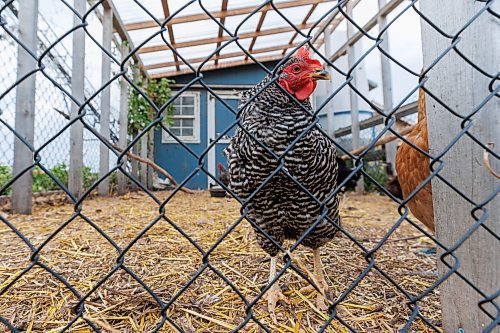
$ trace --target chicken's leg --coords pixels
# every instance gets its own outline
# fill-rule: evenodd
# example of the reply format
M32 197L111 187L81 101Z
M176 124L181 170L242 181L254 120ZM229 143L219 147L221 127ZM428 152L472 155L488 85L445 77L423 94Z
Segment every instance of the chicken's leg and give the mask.
M280 300L285 302L285 304L289 302L287 297L283 295L282 291L278 284L277 280L266 293L264 297L268 300L268 310L271 318L274 324L277 324L277 320L275 311L276 305ZM277 256L272 256L270 264L269 283L273 280L276 274L277 260Z
M311 277L313 281L316 285L320 291L317 297L317 307L321 310L326 311L333 299L333 297L330 291L323 272L322 262L321 261L320 248L318 248L313 250L314 270L313 276ZM301 292L309 292L315 290L311 285L301 289Z

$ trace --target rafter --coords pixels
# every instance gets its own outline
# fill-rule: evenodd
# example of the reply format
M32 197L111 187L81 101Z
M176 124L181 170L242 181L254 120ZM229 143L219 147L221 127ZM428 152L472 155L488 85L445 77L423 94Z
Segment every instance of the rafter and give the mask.
M222 0L221 11L222 12L226 11L227 9L228 0ZM223 29L220 25L219 27L218 36L218 38L221 38L224 30ZM224 26L226 17L224 16L220 18L220 22L222 26L223 24ZM218 49L220 47L221 43L222 42L217 42L217 44L216 49ZM215 64L217 64L218 60L217 58L215 61ZM219 54L219 53L218 51L216 54L216 58Z
M312 4L317 4L331 2L335 0L293 0L274 4L277 9L281 9L297 7ZM251 13L255 10L256 6L249 6L230 10L211 12L211 15L216 18L241 15ZM180 16L172 18L166 25L169 26L176 24L205 20L209 19L209 17L205 12L200 14ZM143 22L132 23L126 25L126 29L130 31L134 30L158 27L158 24L154 21L145 21ZM268 4L260 9L261 12L274 9Z
M246 60L242 60L224 63L220 63L216 65L207 65L203 67L203 72L232 67L244 65L252 64L256 63L251 59ZM170 71L151 75L152 78L156 78L169 77L181 75L186 74L194 74L189 68L185 70L175 71ZM277 55L275 56L268 56L264 57L256 58L257 61L262 63L263 62L276 61L281 59L284 57L281 55Z
M161 0L165 18L167 18L170 16L170 12L168 4L168 0ZM171 26L166 29L168 29L169 39L171 44L175 44L175 40L173 30L173 29ZM178 57L177 54L174 53L173 55L176 62L178 61ZM176 69L179 70L179 65L176 65Z
M260 18L255 31L256 31L256 33L260 32L261 29L267 13L267 11L262 11ZM256 39L258 37L253 37L248 50L250 51L248 52L252 52L253 46L255 45ZM248 58L248 54L246 57L245 55L245 60L249 59Z
M230 40L232 38L229 36L222 36L222 37L199 39L190 41L174 43L172 47L176 49L183 48L200 45L222 42ZM284 27L281 27L264 30L257 32L242 33L238 35L239 39L251 38L255 37L282 33L287 32L295 31L294 27L288 26ZM146 53L163 51L169 49L165 44L147 47L139 49L138 53ZM310 28L314 24L310 24L300 25L295 28L301 29L299 30Z
M302 24L306 24L311 15L312 15L318 4L313 4L301 23ZM288 45L289 44L292 44L299 33L295 32L289 41ZM286 49L282 51L283 56L285 54L287 50Z
M301 44L297 42L293 44L287 44L275 46L256 49L251 52L253 54L257 54L294 48ZM182 65L184 63L181 61L173 61L169 62L165 62L145 66L145 69L148 70L169 67ZM233 58L243 56L247 53L241 52L236 52L228 53L216 56L215 56L210 60L215 60ZM206 60L206 57L200 57L196 58L187 59L187 63L194 64L202 62ZM322 38L316 42L319 43L323 41Z

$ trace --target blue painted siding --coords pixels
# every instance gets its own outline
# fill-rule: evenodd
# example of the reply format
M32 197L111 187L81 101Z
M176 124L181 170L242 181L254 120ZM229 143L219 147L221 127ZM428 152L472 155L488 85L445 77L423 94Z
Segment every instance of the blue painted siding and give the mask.
M170 173L179 184L186 179L200 164L199 157L203 154L208 145L207 120L208 115L207 108L207 93L205 89L194 88L190 90L200 92L200 142L186 144L198 157L196 157L179 144L175 143L162 143L161 131L156 131L154 149L155 162ZM266 74L264 70L257 65L248 65L235 68L217 70L204 73L204 82L209 85L213 84L224 85L253 85L261 81ZM216 111L216 132L221 132L221 129L225 129L234 119L234 115L224 107L220 101L215 101ZM198 171L186 184L187 188L198 189L206 189L208 181L206 174L202 171ZM217 144L215 148L215 163L222 162L225 166L225 160L221 153L226 144ZM187 83L193 79L193 75L185 75L173 78L177 84ZM205 169L208 169L208 156L205 155L201 162ZM237 106L237 100L227 100L226 102L233 107ZM268 68L272 69L276 63L274 62L265 64ZM228 92L232 93L234 89L229 89Z

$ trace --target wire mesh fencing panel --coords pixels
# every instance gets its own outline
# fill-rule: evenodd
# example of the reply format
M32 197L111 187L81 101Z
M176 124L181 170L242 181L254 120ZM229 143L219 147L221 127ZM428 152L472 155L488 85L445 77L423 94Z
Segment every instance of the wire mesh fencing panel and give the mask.
M428 304L439 298L436 289L456 281L473 296L473 306L464 309L475 319L463 321L480 325L471 329L490 333L498 329L498 277L494 276L485 285L467 270L471 259L483 254L460 252L471 238L480 234L485 259L494 261L498 246L498 185L493 167L478 166L490 181L477 198L442 175L448 164L469 164L478 157L464 156L462 161L445 159L466 138L489 155L489 163L498 166L499 155L488 143L489 137L473 127L487 110L490 116L498 104L498 72L461 49L461 45L474 42L463 35L482 20L499 25L496 1L474 2L472 15L460 22L451 34L415 1L403 2L401 9L380 32L367 31L348 12L349 1L331 2L328 11L311 24L306 33L291 23L273 1L262 2L242 18L235 30L227 29L222 19L206 7L204 1L190 1L162 21L158 21L150 8L139 1L133 0L142 14L156 21L145 41L133 49L125 59L120 59L93 40L119 69L104 85L80 101L71 96L68 77L63 84L58 83L62 68L53 63L47 52L66 38L61 35L45 49L32 50L23 45L10 9L16 2L7 0L0 9L2 41L10 47L24 46L37 66L24 78L16 78L13 64L8 66L0 97L2 131L10 141L19 140L34 154L30 166L1 185L1 194L36 167L42 167L50 157L37 148L68 140L69 128L78 122L116 157L116 163L81 196L70 191L46 165L43 170L73 202L73 208L56 215L42 232L34 232L14 216L0 215L0 219L12 242L6 250L8 257L23 252L25 266L2 279L0 294L4 302L10 298L31 304L31 300L22 298L22 288L50 285L46 293L58 306L21 312L0 313L0 322L12 332L36 329L43 331L112 331L115 320L130 320L130 331L291 331L346 332L369 331L442 331L450 315L443 309L443 323ZM199 5L209 21L221 28L228 37L206 56L206 62L230 45L236 45L266 73L265 80L242 95L239 107L232 107L205 79L203 67L190 64L168 38L169 22L185 13L189 5ZM167 136L197 164L174 190L162 197L132 176L124 163L125 155L154 130ZM99 108L93 106L102 89L123 79L149 103L154 115L121 153L99 132L95 122ZM340 221L339 202L341 188L359 173L398 205L399 215L381 238L369 243ZM194 86L207 92L234 114L235 120L200 152L179 138L183 133L166 121L168 108ZM390 132L424 157L429 171L404 199L398 199L366 170L365 157L381 137ZM319 125L319 114L342 89L347 89L384 119L384 128L375 135L361 153L352 155L340 141L332 138ZM156 105L130 74L126 63L144 44L157 37L193 75L164 105ZM197 233L207 229L202 221L191 220L182 225L183 214L173 214L184 186L201 172L224 189L239 207L239 216L223 227L223 232L204 239ZM75 103L79 110L77 117L30 143L13 127L12 95L23 80L32 75L49 83L36 91L36 111L43 109L56 90L63 111ZM246 20L259 14L264 8L275 11L302 39L274 67L268 68L239 42L239 29ZM367 56L377 52L420 81L390 110L383 110L359 90L352 72ZM386 254L391 237L406 224L427 237L439 253L439 275L424 283L398 275ZM460 120L450 141L438 142L440 124L429 122L431 153L394 130L396 111L421 89L439 108ZM445 41L446 48L428 51L421 73L412 70L381 46L386 32L409 12L417 13L426 29ZM313 32L333 16L343 17L350 27L370 42L370 46L344 71L325 52L315 47ZM444 242L446 230L440 228L440 219L453 213L438 200L423 205L425 212L436 211L437 237L410 215L409 202L428 189L431 179L439 194L453 194L457 206L466 206L468 226L454 230L453 241ZM270 299L267 310L273 313L273 301L281 297L277 286L285 276L291 274L313 288L327 308L321 309L300 292L301 302L319 314L314 326L290 305L291 322L273 323L272 317L262 313L262 303ZM463 61L454 65L487 81L479 96L466 110L448 100L431 80L451 53ZM141 211L141 225L128 233L124 232L136 196L126 197L125 210L119 210L110 198L97 210L87 209L91 205L90 193L114 172L122 173L146 195L148 205L136 207ZM353 304L353 300L390 297L384 292L367 291L367 281L387 285L405 306L405 316L398 322L384 322L384 326L371 328L365 322L377 317L378 308ZM354 269L327 273L331 280L345 281L332 294L326 286L317 249L311 273L295 256L299 244L318 249L330 241L345 247L327 247L325 261L338 260L343 266L356 258L364 262ZM272 256L269 264L260 260L265 254L260 252L232 267L224 262L242 253L223 252L230 242L248 246L232 236L247 221L254 230L259 246ZM229 182L223 182L207 165L208 154L235 129L227 151L229 162ZM324 79L323 65L343 81L313 110L306 98L316 79ZM69 3L61 2L82 22L69 33L86 29L89 12L102 9L108 1L100 0L79 14ZM338 168L334 158L335 148L338 154L348 154L356 166L342 181L337 178ZM106 316L112 308L146 313L139 322L129 316ZM306 84L296 86L286 80L305 69L309 68ZM95 241L79 246L74 243L76 234L96 234ZM229 314L214 319L213 313L204 314L208 301L221 313L229 308ZM162 252L173 244L177 253L193 253L189 259ZM190 265L187 279L178 277L182 261ZM195 327L188 317L205 320L205 327ZM490 277L497 268L473 273ZM476 45L485 54L495 54L488 46ZM262 281L258 290L251 290L252 279ZM233 304L219 299L224 293L229 293ZM17 59L14 52L4 58L11 64ZM452 303L456 296L449 287L450 298L440 298ZM127 300L115 301L110 295L127 296ZM110 210L113 218L103 219L103 211ZM97 309L101 301L107 304L105 311ZM276 262L276 254L284 255L283 261ZM184 211L201 208L195 203ZM285 247L284 238L292 238L290 245ZM138 301L140 309L127 308ZM246 277L251 263L254 271ZM41 310L45 317L36 319ZM310 57L302 47L309 47ZM194 293L201 299L190 299Z
M43 165L50 170L55 170L67 183L67 174L69 163L69 132L57 133L68 123L68 109L71 104L71 99L57 88L54 84L38 72L36 79L36 98L39 108L35 114L35 146L40 147L50 143L40 150L40 155L43 160ZM45 19L43 15L39 15L38 21L39 29L37 38L39 52L48 52L44 70L56 82L66 89L71 88L71 53L67 50L67 45L60 43L52 45L53 41L59 37L51 27L51 23ZM16 73L18 45L15 40L7 34L2 34L2 56L0 60L4 68L11 68L2 77L2 118L8 124L14 127L16 93L15 89L11 89L16 80ZM2 126L0 135L2 142L1 154L2 176L6 179L11 178L14 156L14 135L6 126ZM96 180L89 174L95 174L98 169L99 161L99 141L90 132L85 132L84 144L85 152L84 165L89 175L88 183ZM18 10L15 2L7 3L3 12L4 25L16 34L18 25ZM34 170L36 182L34 192L45 192L59 189L58 185L50 180L39 167ZM89 103L89 111L85 119L94 127L98 129L99 121L99 105L95 100ZM115 103L112 108L111 119L111 129L113 141L117 142L118 122L118 111ZM86 82L86 95L91 96L95 90L87 77ZM116 98L117 84L113 84L113 93ZM115 47L113 51L116 55L117 51Z

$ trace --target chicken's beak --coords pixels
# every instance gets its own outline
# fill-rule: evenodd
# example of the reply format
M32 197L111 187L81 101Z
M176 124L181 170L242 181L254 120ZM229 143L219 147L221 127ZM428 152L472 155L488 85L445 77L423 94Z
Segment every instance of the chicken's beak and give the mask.
M330 79L330 75L328 71L323 68L323 69L315 71L312 75L311 73L311 77L316 80L328 80Z

